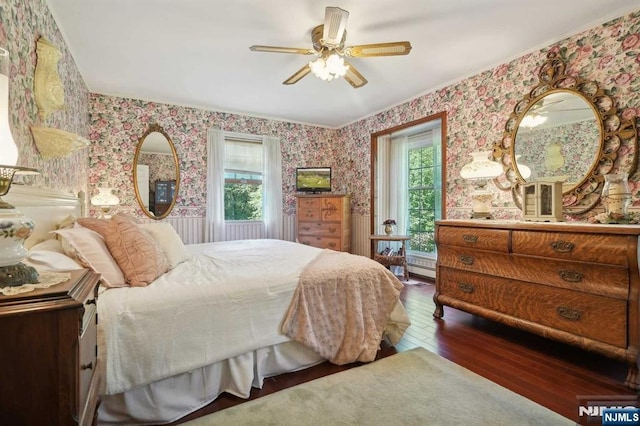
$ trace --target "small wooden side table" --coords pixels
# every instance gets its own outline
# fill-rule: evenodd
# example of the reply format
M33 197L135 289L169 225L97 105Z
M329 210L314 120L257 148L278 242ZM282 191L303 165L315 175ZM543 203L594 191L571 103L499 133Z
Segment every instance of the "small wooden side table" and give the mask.
M409 280L408 269L406 258L406 241L410 239L410 237L405 235L370 235L369 238L373 244L373 259L382 264L388 267L391 266L402 266L404 271L404 279ZM399 253L392 255L382 255L378 250L378 243L382 241L391 242L401 242L401 247Z

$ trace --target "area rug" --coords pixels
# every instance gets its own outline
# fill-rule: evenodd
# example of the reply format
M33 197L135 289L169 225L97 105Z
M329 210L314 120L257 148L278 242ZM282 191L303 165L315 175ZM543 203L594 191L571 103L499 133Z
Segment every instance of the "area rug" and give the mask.
M423 348L415 348L357 367L283 390L185 423L189 426L220 425L508 425L576 425L572 421Z

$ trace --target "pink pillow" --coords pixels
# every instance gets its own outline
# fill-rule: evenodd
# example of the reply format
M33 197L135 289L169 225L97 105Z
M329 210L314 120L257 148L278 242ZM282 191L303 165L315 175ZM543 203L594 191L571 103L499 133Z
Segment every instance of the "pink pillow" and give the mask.
M112 256L103 239L99 234L89 229L81 227L60 229L52 232L58 235L62 238L62 247L65 254L73 259L77 260L83 267L88 268L101 275L103 284L107 287L125 287L126 284L124 276L118 265Z
M122 271L127 283L133 286L147 286L159 276L168 270L168 263L165 256L154 240L145 234L130 218L117 215L110 219L81 218L76 221L81 225L95 231L101 235L113 257Z

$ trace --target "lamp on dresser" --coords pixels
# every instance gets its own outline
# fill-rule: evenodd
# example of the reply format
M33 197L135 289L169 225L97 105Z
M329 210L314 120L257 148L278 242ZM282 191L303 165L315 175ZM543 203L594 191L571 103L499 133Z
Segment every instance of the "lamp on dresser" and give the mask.
M499 176L502 172L502 166L498 163L489 159L490 151L471 152L472 161L464 165L460 172L460 176L465 179L471 181L474 188L472 195L473 203L472 219L492 219L491 208L491 204L493 197L492 193L486 187L487 183L491 180Z
M18 151L10 130L9 121L9 52L0 46L0 287L21 285L27 283L34 283L38 281L38 274L34 268L19 263L28 256L28 252L23 245L24 241L31 233L35 224L8 203L3 201L1 197L7 194L11 186L15 174L19 172L26 173L35 173L35 169L17 166Z
M109 214L113 208L119 205L120 201L118 197L113 193L113 188L97 188L99 192L91 198L91 204L96 207L100 208L100 218L108 219L112 216Z

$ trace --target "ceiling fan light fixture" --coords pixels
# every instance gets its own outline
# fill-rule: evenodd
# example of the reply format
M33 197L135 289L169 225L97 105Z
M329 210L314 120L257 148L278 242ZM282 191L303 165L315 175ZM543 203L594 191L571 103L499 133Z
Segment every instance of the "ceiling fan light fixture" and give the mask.
M344 63L344 59L337 54L334 53L326 57L321 57L316 60L309 63L312 73L322 80L329 81L334 80L332 79L343 77L347 72L349 66Z

